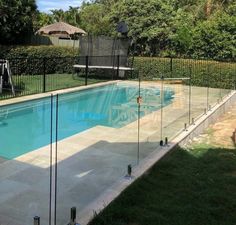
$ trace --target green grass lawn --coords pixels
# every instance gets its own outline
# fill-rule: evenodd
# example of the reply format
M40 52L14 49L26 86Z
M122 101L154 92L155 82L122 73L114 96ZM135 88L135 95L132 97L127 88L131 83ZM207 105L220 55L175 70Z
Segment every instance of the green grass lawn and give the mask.
M102 212L95 217L90 223L90 225L183 225L236 225L236 150L220 149L202 144L189 149L177 149L165 157L152 168L150 172L139 179L135 182L127 189Z
M19 76L13 76L13 80L15 87L17 95L18 96L40 93L44 92L43 91L43 76L41 75L23 75ZM71 74L47 74L46 77L46 92L49 91L74 87L85 85L85 79L84 77ZM88 79L88 84L90 84L107 81L106 79L100 79L92 78L92 77ZM11 91L9 90L3 93L0 97L0 99L8 98L12 96Z
M67 88L81 86L85 85L85 77L78 76L74 74L54 74L50 75L47 75L46 84L46 91L49 91L54 90ZM88 80L88 84L92 84L102 82L107 81L106 79L102 79L90 78L89 76Z

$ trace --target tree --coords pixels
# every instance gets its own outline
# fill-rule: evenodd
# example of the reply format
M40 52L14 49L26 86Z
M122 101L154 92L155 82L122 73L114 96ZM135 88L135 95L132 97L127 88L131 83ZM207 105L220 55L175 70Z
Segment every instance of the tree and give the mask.
M33 18L36 12L37 8L35 1L36 0L0 0L0 43L3 44L12 44L22 42L25 37L29 34L33 32Z
M170 36L171 42L171 50L175 53L181 55L186 55L188 52L192 44L192 37L194 26L194 16L191 14L181 9L178 9L173 23L172 26L173 28L172 33L174 33Z
M156 54L162 50L166 50L167 46L171 43L169 37L172 32L171 27L175 13L172 6L167 1L157 0L135 0L137 1L129 0L123 0L115 4L109 15L110 16L110 20L113 24L113 27L116 27L116 24L120 21L125 21L129 27L129 31L128 35L132 38L136 40L140 51L146 54Z
M65 22L66 18L66 14L65 11L64 11L61 9L54 9L56 10L51 10L53 21L54 22L61 22L61 21Z
M81 28L82 28L87 32L94 35L106 35L110 33L111 33L111 24L109 20L108 13L105 9L104 5L99 3L96 3L92 4L86 4L82 5L80 13L81 24Z
M70 7L68 11L58 10L53 10L51 15L41 14L39 18L39 24L45 25L50 22L63 21L76 26L79 26L91 34L96 35L118 36L116 29L118 23L124 21L128 26L128 36L136 41L137 50L140 54L155 55L159 55L174 54L180 56L190 56L220 59L229 59L235 56L235 42L236 38L235 21L236 4L235 0L91 0L82 3L82 7ZM8 15L0 8L1 19L4 20Z
M34 32L35 32L42 27L50 24L53 23L53 18L51 14L47 14L42 12L38 12L35 17L33 21Z
M71 7L71 6L68 8L70 9L65 12L65 16L66 22L72 25L77 26L79 25L80 21L79 11L79 7Z
M236 15L231 16L224 12L218 12L210 19L198 24L194 32L193 39L192 47L193 55L198 58L201 57L214 59L221 60L231 59L235 58L236 54Z
M79 18L79 7L71 7L70 5L69 10L65 11L61 9L59 9L51 10L51 14L47 14L42 12L39 13L37 17L37 23L40 27L53 23L62 21L70 24L74 26L78 26L79 24L80 19Z

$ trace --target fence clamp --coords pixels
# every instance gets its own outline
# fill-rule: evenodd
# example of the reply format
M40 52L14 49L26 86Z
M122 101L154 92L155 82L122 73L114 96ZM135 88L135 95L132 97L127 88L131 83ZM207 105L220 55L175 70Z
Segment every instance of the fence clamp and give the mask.
M165 137L165 146L168 146L168 137Z
M164 145L164 144L163 140L160 140L160 146L163 147Z
M188 131L187 128L187 123L184 123L184 131Z
M77 223L76 222L76 207L72 207L70 211L70 221L68 225L81 225Z
M127 175L125 175L125 179L131 180L132 178L133 180L132 171L132 166L130 163L127 167Z
M142 97L140 96L138 97L137 98L137 103L140 104L142 103Z
M34 219L34 225L40 225L40 217L36 216L32 219Z

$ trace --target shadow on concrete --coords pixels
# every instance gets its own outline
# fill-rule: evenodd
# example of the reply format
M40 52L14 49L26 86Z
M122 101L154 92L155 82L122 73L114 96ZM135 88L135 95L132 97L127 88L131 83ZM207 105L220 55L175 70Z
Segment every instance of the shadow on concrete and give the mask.
M70 216L70 208L76 205L78 213L89 204L94 201L108 188L112 186L117 180L123 177L127 174L127 166L130 164L135 165L137 162L137 142L118 142L112 143L101 140L86 148L60 161L60 157L69 149L66 148L62 149L58 148L57 181L57 201L56 205L57 209L57 225L68 223ZM21 162L17 160L2 160L0 171L0 221L1 225L12 223L16 225L21 225L33 223L33 217L36 215L41 217L41 223L45 224L49 223L50 175L50 154L45 155L43 154L35 157L28 163ZM144 158L158 147L159 143L155 142L140 143L140 159ZM54 214L55 192L55 166L53 166L52 189L52 211ZM56 151L53 150L53 157ZM50 150L48 147L48 154Z

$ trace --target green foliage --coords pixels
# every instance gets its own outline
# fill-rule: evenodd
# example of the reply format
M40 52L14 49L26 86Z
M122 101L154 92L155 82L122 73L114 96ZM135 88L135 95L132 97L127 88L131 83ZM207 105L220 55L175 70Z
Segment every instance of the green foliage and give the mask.
M135 1L131 0L124 0L120 1L110 0L97 0L92 3L88 4L80 9L80 15L84 14L83 19L81 16L81 21L89 28L89 32L96 34L118 35L115 31L117 22L124 21L128 24L129 30L128 36L136 41L137 45L137 53L141 55L168 55L183 56L201 58L208 58L220 60L235 60L235 17L236 19L235 10L235 1L231 0L171 0L139 0ZM104 17L106 22L110 21L109 29L105 29L100 22ZM96 15L96 19L91 18L91 14ZM90 12L83 13L84 9Z
M187 225L198 225L202 224L213 225L234 225L236 220L235 208L236 200L236 195L235 191L236 185L235 173L236 169L236 163L235 158L236 154L235 150L215 148L208 146L207 147L190 149L177 149L169 154L152 167L153 168L138 179L125 190L101 212L95 215L95 217L88 225Z
M218 60L235 59L236 53L236 16L231 16L225 13L218 12L214 17L209 20L199 24L196 28L194 32L193 39L192 51L194 56L199 58L200 57L205 57Z
M129 29L128 36L136 42L136 54L140 55L169 56L188 57L234 61L236 44L235 42L236 6L235 0L135 0L94 0L87 3L84 2L80 8L76 8L70 7L69 11L57 10L52 10L52 15L48 15L50 18L43 14L39 18L39 25L45 25L52 21L58 21L62 20L71 24L82 28L92 35L99 35L118 36L116 29L118 22L125 21Z
M53 23L62 21L72 25L74 26L78 26L80 25L80 21L79 8L77 7L72 7L70 6L68 10L64 11L65 10L59 9L51 10L51 13L49 14L43 12L39 12L38 11L37 16L34 21L34 30L36 31L40 28L42 27Z
M53 22L53 18L50 14L42 13L37 13L37 14L34 21L33 20L33 24L34 32L35 32L42 27L46 25L52 24Z
M101 4L98 3L94 4L84 4L81 9L80 15L81 23L81 28L82 28L88 33L94 35L102 35L106 34L110 32L110 24L109 19L107 16L106 10L105 12L104 10L104 6Z
M235 72L236 70L236 63L226 63L214 61L199 60L187 59L147 57L134 57L134 67L139 73L142 80L151 80L155 78L160 78L163 74L165 78L172 77L179 78L192 76L192 85L201 86L206 86L220 88L226 88L233 89L235 84L236 78ZM14 74L27 74L25 75L34 74L43 74L44 70L45 69L45 73L49 74L58 73L73 73L73 66L78 59L73 49L64 47L32 46L27 47L23 46L5 50L5 54L1 55L2 58L6 58L10 60L12 70ZM45 68L44 67L45 62Z
M11 66L12 72L17 75L24 74L43 74L45 68L45 73L50 74L54 73L73 72L73 65L76 59L75 54L73 48L49 46L27 46L29 47L23 46L25 47L19 47L13 48L9 50L5 53L4 58L9 59ZM45 62L45 67L43 66Z
M58 22L63 21L75 26L79 23L79 12L78 7L69 7L69 10L65 11L61 9L59 9L51 10L51 17L53 21L54 22Z
M35 0L30 0L26 1L20 0L0 0L0 44L9 44L18 43L22 42L25 37L33 31L33 18L36 12L36 7Z
M5 57L8 58L19 58L23 57L30 58L42 58L46 57L47 58L73 56L74 56L75 53L73 48L67 47L47 46L17 46L19 47L14 47L9 50L5 53Z
M58 21L63 21L76 26L80 27L90 34L95 35L99 35L118 36L116 29L118 22L125 21L129 29L128 36L136 42L136 54L141 55L169 56L190 57L234 61L236 53L236 13L236 4L235 0L135 0L93 0L88 3L83 2L81 7L71 7L66 11L61 9L57 10L52 10L51 14L39 13L35 15L36 8L35 4L35 0L24 1L20 0L0 0L0 43L13 43L24 38L27 33L32 32L32 26L34 26L34 31L45 25Z
M136 40L138 44L139 52L146 54L157 54L161 50L165 49L169 42L169 37L171 34L171 24L173 20L175 13L172 6L165 1L157 0L139 0L135 1L129 0L121 1L115 4L112 9L109 15L114 28L119 21L125 21L129 28L129 36Z
M85 77L82 77L76 76L70 73L66 73L54 74L46 74L45 81L45 90L46 92L51 91L68 88L81 86L85 85ZM18 76L13 76L13 82L15 86L16 92L16 96L23 96L33 94L42 93L43 91L43 76L37 75L22 75ZM107 81L99 78L98 79L89 77L88 80L88 84L98 83L100 82L104 82ZM9 98L13 97L11 92L12 91L8 92L4 91L0 96L0 100Z
M183 55L187 53L189 49L192 44L192 38L194 23L194 17L188 13L181 9L179 9L178 11L177 9L176 17L175 17L173 34L174 35L170 36L171 42L171 47L172 49L176 54Z
M235 73L236 69L236 63L226 63L214 61L199 60L185 59L178 59L150 57L135 57L134 63L134 67L139 71L139 74L142 80L151 80L157 78L161 78L161 76L168 78L172 77L177 78L192 77L192 85L199 86L208 86L214 88L224 88L233 89L236 81L236 77Z
M228 7L226 10L226 11L229 15L234 16L236 11L236 2L232 2Z

